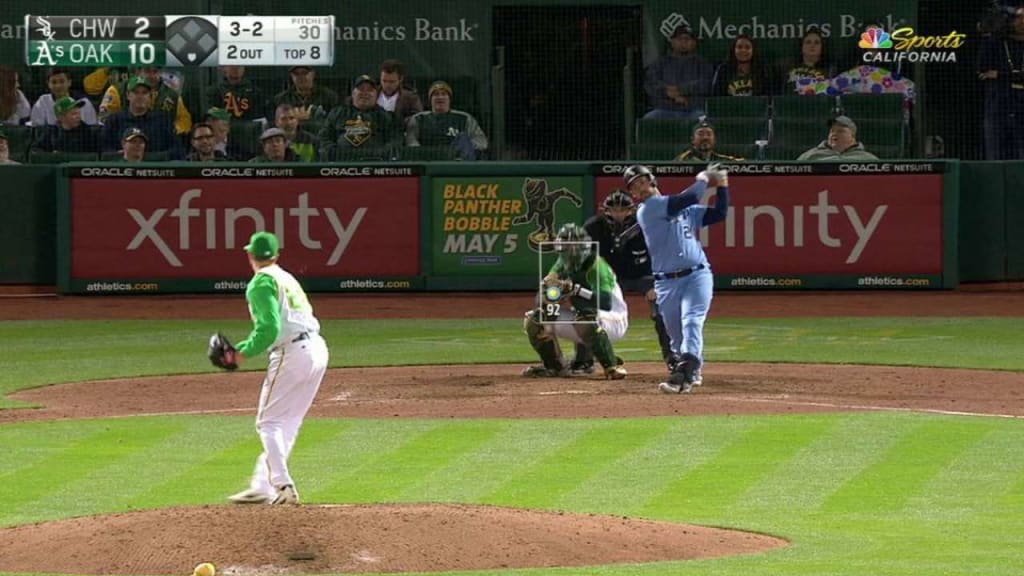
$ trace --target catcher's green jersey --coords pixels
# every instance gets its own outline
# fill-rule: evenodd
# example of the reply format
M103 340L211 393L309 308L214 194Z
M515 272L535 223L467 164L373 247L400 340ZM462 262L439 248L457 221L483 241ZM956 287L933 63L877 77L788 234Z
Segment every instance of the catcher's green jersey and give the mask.
M580 269L573 271L569 270L561 256L555 263L549 271L561 278L571 280L594 293L590 299L586 299L579 296L571 297L572 307L579 312L591 311L596 313L599 302L601 310L611 310L617 281L615 274L610 265L601 256L595 256L592 260L588 260Z
M319 332L320 327L307 296L298 281L288 272L275 264L260 269L249 282L246 292L246 296L254 326L249 336L236 347L245 357L252 357L266 350L291 341L296 336L304 332Z

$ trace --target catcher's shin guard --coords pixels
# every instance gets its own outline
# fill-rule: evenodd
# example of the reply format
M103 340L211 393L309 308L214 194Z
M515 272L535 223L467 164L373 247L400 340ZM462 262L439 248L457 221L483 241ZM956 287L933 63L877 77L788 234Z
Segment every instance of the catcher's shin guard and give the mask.
M557 340L553 333L538 321L540 310L534 310L527 313L524 319L524 329L531 345L538 354L546 369L553 372L558 373L564 370L564 359Z
M593 372L594 368L594 356L590 348L583 344L575 343L575 354L571 366L571 370L574 374L583 373L588 374Z
M618 360L614 353L613 347L606 331L601 328L597 323L592 324L576 324L575 328L580 338L592 352L597 361L606 369L614 367L618 365Z

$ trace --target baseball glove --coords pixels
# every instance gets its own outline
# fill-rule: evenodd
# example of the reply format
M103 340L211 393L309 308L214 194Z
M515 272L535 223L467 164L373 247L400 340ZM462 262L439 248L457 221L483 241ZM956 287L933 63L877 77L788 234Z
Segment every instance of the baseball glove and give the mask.
M218 332L210 337L208 351L208 356L212 364L217 367L227 370L234 370L238 368L236 357L236 350L229 340L223 334Z

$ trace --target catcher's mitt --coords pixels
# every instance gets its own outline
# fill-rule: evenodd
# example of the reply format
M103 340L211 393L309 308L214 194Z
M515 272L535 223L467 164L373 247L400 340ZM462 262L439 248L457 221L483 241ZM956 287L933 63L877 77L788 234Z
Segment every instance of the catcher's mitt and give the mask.
M212 364L217 367L227 370L234 370L238 368L236 357L236 350L229 340L222 334L218 332L210 337L208 351L208 356Z

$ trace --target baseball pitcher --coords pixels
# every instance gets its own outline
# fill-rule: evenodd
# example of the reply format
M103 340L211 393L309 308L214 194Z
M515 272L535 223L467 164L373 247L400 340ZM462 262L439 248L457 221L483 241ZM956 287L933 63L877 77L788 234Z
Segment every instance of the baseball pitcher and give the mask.
M592 249L593 242L580 226L569 222L559 230L554 245L559 257L542 282L541 305L527 312L524 319L524 329L532 346L544 364L525 369L523 375L529 377L562 377L571 375L559 346L559 337L587 346L602 366L608 379L624 379L627 374L620 359L614 355L613 343L623 338L628 327L628 309L612 268Z
M687 393L701 381L700 372L703 361L703 328L712 301L713 278L708 260L698 237L698 229L725 220L729 203L727 172L716 164L712 164L698 175L695 183L679 194L664 196L659 191L653 174L645 166L637 165L628 168L624 174L625 185L640 204L637 217L651 254L657 304L670 337L672 357L668 382L661 383L659 387L665 393ZM717 186L716 201L713 207L700 204L701 197L708 186Z
M299 495L289 471L287 462L305 416L317 393L327 367L329 354L326 343L319 334L320 326L307 296L296 279L276 263L280 252L277 237L268 232L256 232L245 247L254 275L247 286L246 297L254 326L249 336L234 349L229 343L221 342L221 360L229 369L241 361L269 350L269 363L259 399L256 426L264 450L257 460L249 488L228 498L235 503L299 504ZM218 354L211 350L211 359ZM217 343L211 339L211 348Z

